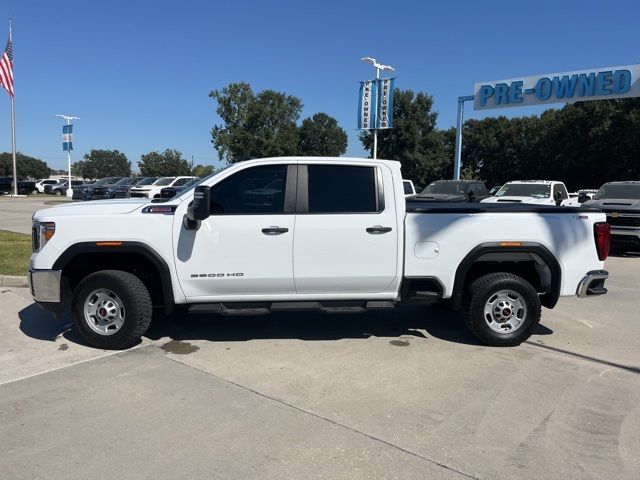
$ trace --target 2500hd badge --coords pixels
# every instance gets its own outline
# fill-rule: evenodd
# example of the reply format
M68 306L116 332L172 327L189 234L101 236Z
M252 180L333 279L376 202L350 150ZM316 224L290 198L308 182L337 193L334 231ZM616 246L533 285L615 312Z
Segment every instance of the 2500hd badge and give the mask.
M191 274L191 278L216 278L237 277L243 277L245 273L239 272L237 273L213 273L205 274L207 273L199 274Z

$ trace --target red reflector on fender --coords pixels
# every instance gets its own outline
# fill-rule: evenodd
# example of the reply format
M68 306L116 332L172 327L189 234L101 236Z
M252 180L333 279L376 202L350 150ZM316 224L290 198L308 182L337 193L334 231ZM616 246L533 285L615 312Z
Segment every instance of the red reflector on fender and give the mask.
M102 242L96 242L96 245L99 246L121 246L122 244L122 242L109 241L106 241Z

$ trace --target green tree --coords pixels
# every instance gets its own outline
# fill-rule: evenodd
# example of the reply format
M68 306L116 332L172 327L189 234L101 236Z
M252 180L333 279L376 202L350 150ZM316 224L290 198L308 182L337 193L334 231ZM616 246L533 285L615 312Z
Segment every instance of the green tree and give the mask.
M299 130L299 137L298 154L308 156L340 156L346 152L348 139L346 133L338 124L337 120L325 113L316 113L311 117L303 120Z
M437 113L433 111L433 100L431 96L422 92L415 93L410 90L395 89L393 110L394 128L378 131L378 158L397 160L401 162L403 177L413 180L416 184L425 185L435 179L451 176L453 155L450 151L445 133L436 129ZM373 147L373 132L362 132L359 136L364 148L372 153Z
M507 118L503 116L465 122L462 160L463 168L484 180L489 187L516 179L547 179L564 181L570 190L582 188L597 188L606 181L638 179L640 173L640 98L595 101L571 103L559 109L550 109L538 116Z
M101 178L113 176L127 176L131 175L131 163L127 158L125 154L117 150L104 150L92 149L89 154L85 154L82 160L73 164L71 171L73 175L79 175L85 178Z
M198 164L200 165L194 166L192 171L191 174L198 177L203 177L207 176L211 174L215 171L214 167L210 165L204 165Z
M16 155L16 167L18 179L22 179L29 178L33 179L48 178L50 174L51 170L46 163L41 160L28 156L18 152ZM0 154L0 176L6 176L13 177L13 164L12 153L5 152Z
M138 164L141 176L167 176L190 175L192 170L192 166L187 160L182 157L182 153L176 150L168 149L161 153L154 151L142 155Z
M248 159L262 157L292 155L296 154L298 143L298 129L296 124L303 106L299 98L268 89L255 94L248 83L233 83L219 90L212 90L208 95L218 103L216 111L224 124L214 126L211 131L212 143L217 150L220 158L230 164Z

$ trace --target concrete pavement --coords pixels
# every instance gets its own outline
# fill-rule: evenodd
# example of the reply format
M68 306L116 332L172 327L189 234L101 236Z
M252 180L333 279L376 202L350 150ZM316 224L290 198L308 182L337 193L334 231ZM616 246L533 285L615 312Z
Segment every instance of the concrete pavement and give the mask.
M12 198L0 195L0 209L1 229L18 233L31 234L31 219L33 214L38 210L54 206L62 202L72 201L63 197L39 195L34 195L36 194L25 197Z
M144 343L126 352L114 353L86 348L65 320L57 322L31 304L26 289L2 289L0 304L4 313L0 320L0 437L7 440L0 456L2 479L43 478L333 478L640 479L640 325L638 321L640 258L611 258L606 264L611 273L608 296L595 299L562 299L556 310L543 312L543 322L530 341L518 348L500 349L480 346L463 329L460 317L444 309L414 306L395 311L350 315L289 313L258 317L176 316L156 319Z

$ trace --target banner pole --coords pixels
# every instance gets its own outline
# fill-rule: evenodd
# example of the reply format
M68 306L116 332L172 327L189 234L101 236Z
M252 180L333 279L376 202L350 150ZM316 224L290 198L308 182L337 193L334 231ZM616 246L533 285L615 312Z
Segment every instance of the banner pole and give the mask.
M456 128L455 148L454 171L453 180L460 180L462 146L462 133L464 121L464 101L473 101L474 97L472 94L471 96L462 96L458 97L457 119Z
M68 164L68 179L67 194L70 190L72 192L71 170L71 160L70 149L67 150ZM70 125L70 120L71 119L67 118L67 125Z
M376 117L373 124L374 128L374 142L373 155L373 159L377 159L377 131L376 127L377 117L379 113L376 106ZM380 77L380 68L376 66L376 86L378 86L378 81ZM376 96L377 98L377 94L376 92Z

